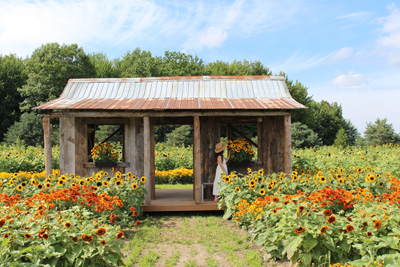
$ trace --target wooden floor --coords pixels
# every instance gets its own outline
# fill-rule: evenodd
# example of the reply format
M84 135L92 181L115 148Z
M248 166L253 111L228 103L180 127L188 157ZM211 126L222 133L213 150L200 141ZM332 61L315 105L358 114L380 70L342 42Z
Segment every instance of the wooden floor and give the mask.
M142 205L143 212L155 212L178 211L214 211L219 210L216 202L212 200L206 200L200 204L196 204L194 200L193 193L193 189L156 189L156 199L151 200L151 205Z

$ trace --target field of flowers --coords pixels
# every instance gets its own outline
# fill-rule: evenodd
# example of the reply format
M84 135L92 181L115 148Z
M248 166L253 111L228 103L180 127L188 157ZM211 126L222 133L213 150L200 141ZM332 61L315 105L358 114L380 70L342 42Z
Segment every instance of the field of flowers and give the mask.
M143 185L146 177L136 177L131 174L122 174L118 172L114 175L100 172L92 176L83 178L72 174L61 175L56 170L48 178L42 173L20 172L16 173L0 172L0 237L1 241L0 254L1 265L15 266L121 266L123 257L121 251L123 233L122 228L139 226L139 218L145 191Z
M225 217L230 217L243 227L249 230L258 244L263 245L268 256L272 259L290 260L293 264L297 263L301 266L328 266L335 263L357 266L377 265L400 266L400 181L399 177L400 147L395 145L386 145L366 149L326 147L300 150L293 153L294 171L290 174L280 174L264 175L262 170L255 172L249 169L247 174L242 176L232 173L223 177L223 185L219 206L226 206Z

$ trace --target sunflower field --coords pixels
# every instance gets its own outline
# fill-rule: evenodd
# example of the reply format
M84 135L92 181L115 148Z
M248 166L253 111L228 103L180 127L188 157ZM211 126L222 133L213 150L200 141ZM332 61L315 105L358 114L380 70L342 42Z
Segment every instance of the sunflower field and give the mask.
M354 266L400 266L400 181L399 177L400 149L398 145L389 144L382 146L365 149L327 147L306 149L293 152L293 171L290 175L285 173L265 175L262 170L253 171L249 169L246 175L231 173L223 177L219 206L225 206L225 217L230 217L251 233L256 243L263 246L267 257L276 260L288 260L300 266L339 266L347 264Z
M141 223L138 219L141 213L141 206L146 192L143 185L146 181L146 177L135 177L131 173L123 174L118 172L113 175L101 172L88 177L81 177L70 174L60 175L59 171L53 171L52 175L46 178L44 173L24 172L12 173L4 172L0 173L0 238L1 242L0 253L0 261L3 265L12 266L121 266L123 257L121 252L122 240L124 236L123 227L137 227Z

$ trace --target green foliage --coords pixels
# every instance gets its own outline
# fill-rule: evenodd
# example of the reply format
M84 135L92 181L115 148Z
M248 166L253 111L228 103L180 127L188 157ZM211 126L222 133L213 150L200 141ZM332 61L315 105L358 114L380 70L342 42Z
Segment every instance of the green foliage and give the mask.
M178 146L173 146L169 147L161 143L155 143L155 166L156 170L161 171L165 171L177 169L181 167L188 169L193 169L193 149L191 146L185 147L184 145Z
M0 55L0 95L2 96L0 99L0 143L3 139L4 135L7 131L10 126L19 118L20 114L19 104L23 99L17 89L25 84L28 77L25 68L23 60L19 58L14 55L4 56Z
M100 78L112 78L119 77L119 73L118 73L114 62L107 58L106 54L99 52L100 53L95 53L88 55L91 63L93 65L95 72L95 76L93 77Z
M8 146L4 144L0 146L0 172L16 173L21 172L40 172L44 171L44 152L42 147L26 146L20 143L18 143L12 146ZM52 169L59 169L59 158L60 158L58 145L52 148Z
M29 146L34 146L38 145L43 146L43 122L42 120L43 116L34 112L26 112L21 115L20 120L16 122L10 127L5 135L5 140L6 144L11 145L19 141ZM59 144L58 127L53 125L51 130L51 134L52 144Z
M393 144L400 140L400 136L397 134L395 132L392 124L388 123L386 118L382 119L377 118L374 123L367 123L367 126L365 131L364 134L366 144L374 146L381 145L388 143L392 143Z
M190 125L181 125L173 130L172 132L166 134L165 137L166 140L165 145L168 146L178 146L182 145L182 144L186 146L193 145L193 127Z
M65 45L60 45L57 43L49 43L40 47L34 51L30 58L26 59L26 70L29 76L27 82L22 88L18 89L21 94L25 98L21 105L21 110L27 110L46 102L59 97L69 79L74 78L90 78L95 76L95 71L89 57L85 53L82 48L79 48L77 44Z
M308 126L299 122L295 122L293 123L292 124L292 147L295 148L302 148L309 147L320 146L322 145L322 141L314 131L308 128Z
M342 128L341 128L336 135L336 138L334 142L334 145L338 147L347 147L349 144L347 135L344 129Z
M240 61L233 60L230 64L229 62L217 61L213 63L210 63L205 66L205 74L210 75L270 75L272 74L269 68L265 67L260 61L256 61L252 62L246 60Z
M159 76L159 71L158 71L160 60L152 56L151 51L141 51L138 47L132 52L127 52L121 60L117 60L115 63L116 68L120 76L119 77L127 78L138 77L155 77Z

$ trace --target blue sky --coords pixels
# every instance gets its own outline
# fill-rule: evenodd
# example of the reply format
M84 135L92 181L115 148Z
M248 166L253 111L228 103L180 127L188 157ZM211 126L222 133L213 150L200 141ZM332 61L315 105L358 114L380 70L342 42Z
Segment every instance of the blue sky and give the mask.
M0 53L4 55L14 53L22 57L28 56L41 45L49 42L76 43L88 53L103 52L110 58L120 58L127 52L139 48L160 56L166 51L179 51L198 56L206 62L242 60L259 60L276 74L283 70L291 80L297 80L308 87L308 92L317 101L337 102L342 105L344 118L351 120L362 134L365 130L366 124L380 118L387 118L398 134L400 130L400 1L372 0L316 0L312 1L302 0L262 0L214 1L184 0L166 1L126 0L112 1L104 0L47 1L0 0Z

